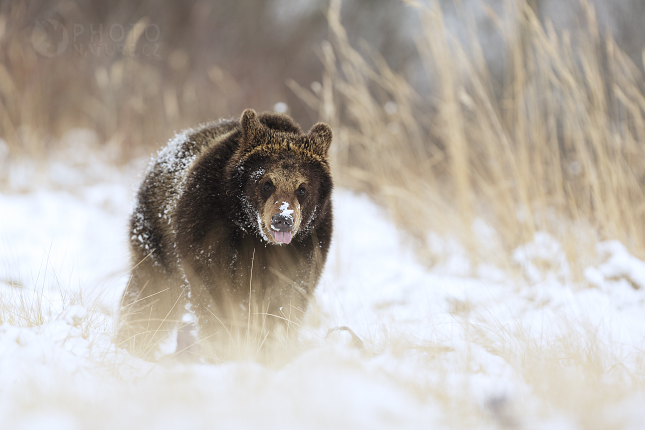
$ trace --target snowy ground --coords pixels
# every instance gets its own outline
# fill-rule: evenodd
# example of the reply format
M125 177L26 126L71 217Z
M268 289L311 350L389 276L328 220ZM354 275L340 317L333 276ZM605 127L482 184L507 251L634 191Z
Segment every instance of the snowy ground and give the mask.
M629 255L619 242L598 243L598 264L586 270L587 282L573 283L557 242L543 233L514 253L514 258L531 282L514 279L491 266L472 267L456 244L435 234L427 239L446 258L432 270L421 265L383 212L366 197L339 188L335 194L336 235L325 272L301 336L305 350L281 368L268 368L254 362L233 362L222 365L176 364L157 366L134 359L112 345L113 313L127 276L126 225L137 169L89 168L52 162L45 170L14 165L16 181L0 196L0 429L271 428L560 428L638 428L644 426L645 263ZM365 342L364 352L353 346L348 331L327 332L337 326L348 326ZM34 175L44 179L37 185L24 186ZM552 270L544 273L536 269L546 261Z

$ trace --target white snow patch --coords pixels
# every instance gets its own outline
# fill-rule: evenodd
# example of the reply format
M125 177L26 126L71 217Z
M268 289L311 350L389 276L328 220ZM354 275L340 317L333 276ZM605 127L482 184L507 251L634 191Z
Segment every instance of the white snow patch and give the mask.
M289 209L290 205L288 202L284 201L283 201L280 207L281 215L291 218L293 218L292 215L294 211L295 210Z
M255 182L256 182L264 175L266 171L264 168L261 168L256 170L250 174L250 178Z
M537 283L554 277L562 281L568 280L570 276L570 271L566 256L563 251L560 243L547 233L543 232L536 232L534 236L533 241L519 247L513 252L513 260L520 265L529 280L533 283Z
M79 326L87 315L87 310L83 306L77 305L68 306L58 318L64 321L69 325L74 326Z
M476 423L478 428L493 428L498 414L509 413L519 428L576 428L576 420L542 399L521 371L526 351L549 351L562 341L580 345L580 351L592 351L608 381L642 373L645 344L645 263L633 256L618 241L597 244L601 262L585 271L594 288L582 288L572 282L562 248L551 236L541 234L517 249L514 258L538 284L527 286L489 268L499 276L474 276L462 248L452 238L430 235L428 240L446 263L430 269L421 264L387 215L367 197L341 189L334 193L335 230L327 264L300 335L304 352L278 370L247 362L233 362L222 365L155 365L137 360L112 345L114 311L127 280L128 203L132 178L114 177L101 183L85 183L77 189L39 188L20 194L0 194L0 311L4 322L0 327L0 428L97 428L120 428L211 428L214 422L225 428L450 428L462 418L444 402L463 403L473 410L491 411L491 422ZM643 393L629 397L608 411L638 429L645 421L640 407ZM346 325L364 342L366 353L355 350L346 334L326 336L330 329ZM472 227L478 235L494 238L494 232L482 224ZM21 307L25 305L36 313L27 316Z
M456 239L442 236L435 232L430 232L427 237L428 248L437 259L435 266L435 273L439 274L459 276L466 276L471 274L471 263L464 248Z
M601 259L606 260L598 268L590 267L586 269L585 275L591 283L600 286L606 281L617 280L623 279L633 284L636 288L645 289L645 263L630 254L625 246L618 241L599 242L596 246L596 251Z
M258 228L258 230L260 233L263 239L267 242L269 242L269 240L264 231L263 226L263 222L261 218L259 213L256 212L256 216Z
M278 113L286 113L288 109L288 105L286 103L282 102L276 102L274 106L274 111Z

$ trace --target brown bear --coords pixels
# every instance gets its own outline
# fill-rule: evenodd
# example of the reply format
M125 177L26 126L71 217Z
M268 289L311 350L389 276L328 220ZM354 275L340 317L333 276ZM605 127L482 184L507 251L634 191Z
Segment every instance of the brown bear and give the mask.
M130 244L133 266L128 284L123 296L115 342L136 355L150 359L157 357L159 346L168 335L188 323L196 325L196 341L200 346L200 354L216 361L224 357L222 341L259 339L258 349L278 329L291 333L300 325L309 300L318 282L327 256L332 234L332 180L328 156L333 133L327 124L317 122L306 135L291 118L283 114L265 113L258 115L253 109L244 110L239 121L232 119L209 124L177 135L158 155L151 165L138 192L130 223Z

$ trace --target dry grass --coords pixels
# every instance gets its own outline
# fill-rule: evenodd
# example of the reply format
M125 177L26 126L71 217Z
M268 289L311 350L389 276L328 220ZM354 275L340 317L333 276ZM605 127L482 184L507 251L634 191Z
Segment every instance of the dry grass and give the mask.
M99 333L105 333L111 330L112 323L111 310L103 303L102 296L105 292L95 293L90 297L82 290L72 288L66 285L61 285L55 275L53 280L45 274L40 282L36 281L35 287L26 287L20 284L8 283L0 283L2 290L0 297L0 324L7 324L14 327L38 327L60 318L64 318L68 310L74 306L78 306L86 310L86 315L82 316L84 336Z
M39 6L17 2L0 6L0 136L6 144L10 158L44 159L56 148L61 137L71 128L89 128L95 132L115 162L123 162L137 156L146 155L176 131L216 117L228 117L231 111L241 110L250 100L226 71L214 64L191 71L189 54L180 48L174 49L153 35L150 42L144 32L153 24L147 16L130 23L131 17L121 17L126 21L95 23L71 4L61 5L51 2ZM45 23L50 17L67 25L67 44L64 52L51 58L41 54L34 48L38 43L49 40L36 24ZM120 46L128 54L114 55L119 44L110 41L109 30L113 23L127 31ZM64 16L50 14L60 8L70 11ZM175 28L160 28L157 24L156 31L177 32ZM74 26L80 26L83 32L77 39ZM4 148L0 148L0 162L2 162ZM97 33L93 36L89 35L93 28ZM0 181L6 180L0 171Z
M542 25L526 2L507 2L507 16L517 16L516 24L491 14L506 42L505 81L500 85L491 78L472 24L466 45L447 31L438 2L428 7L410 1L422 18L424 33L417 44L435 93L426 99L417 94L402 76L395 74L375 52L368 59L350 46L339 18L340 2L333 2L328 14L332 40L324 46L322 58L326 69L321 90L312 93L292 82L291 86L332 125L337 136L334 157L341 184L371 192L421 243L429 230L443 230L460 238L476 260L486 258L504 267L515 247L531 239L536 231L547 231L562 242L577 274L591 261L594 242L607 238L622 240L635 255L645 256L643 177L645 173L645 153L641 141L645 133L645 96L641 72L614 43L610 35L600 35L592 7L583 2L587 26L579 34L557 33L549 23ZM499 234L498 243L480 244L472 223L479 217ZM463 21L475 22L466 12Z

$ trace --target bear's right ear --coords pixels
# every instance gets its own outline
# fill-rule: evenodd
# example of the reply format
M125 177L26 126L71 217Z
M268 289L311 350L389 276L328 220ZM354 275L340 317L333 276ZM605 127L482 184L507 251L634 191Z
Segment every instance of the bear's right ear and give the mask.
M331 128L328 124L321 122L317 123L309 130L308 135L313 144L313 151L326 158L330 146L332 141L333 135Z
M260 122L254 109L247 109L242 114L240 120L242 132L242 141L245 146L253 147L261 143L261 133L263 126Z

